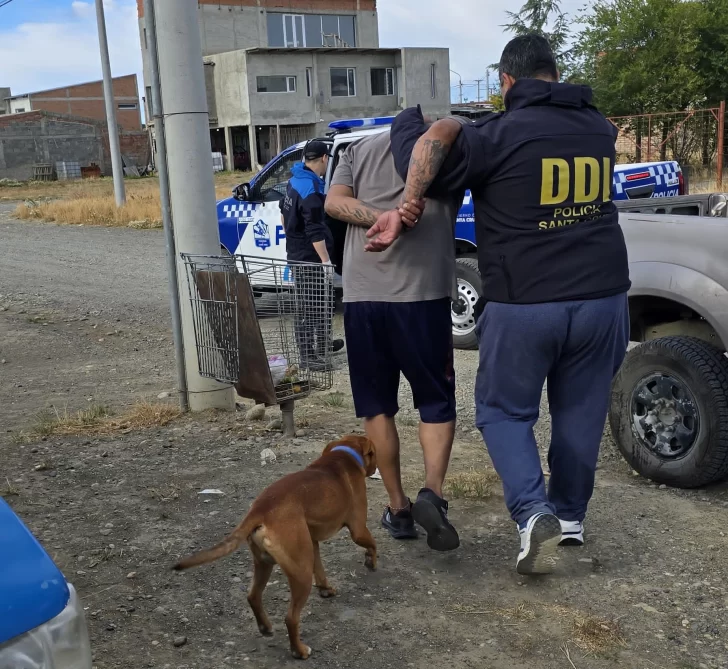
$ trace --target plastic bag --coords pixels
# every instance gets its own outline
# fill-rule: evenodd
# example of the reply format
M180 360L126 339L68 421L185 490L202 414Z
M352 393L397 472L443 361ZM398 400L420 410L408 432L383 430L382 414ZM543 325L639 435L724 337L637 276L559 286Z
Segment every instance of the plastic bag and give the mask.
M288 361L284 356L279 355L268 356L268 363L274 387L278 385L286 378L288 367Z

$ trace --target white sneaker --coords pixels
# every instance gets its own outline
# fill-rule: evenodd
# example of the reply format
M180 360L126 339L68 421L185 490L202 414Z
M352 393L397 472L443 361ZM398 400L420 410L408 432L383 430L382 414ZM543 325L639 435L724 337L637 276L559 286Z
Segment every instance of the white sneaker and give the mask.
M584 538L583 533L584 529L582 523L578 521L568 521L560 520L561 530L561 537L560 546L584 546Z
M556 551L562 536L561 526L558 518L551 514L540 513L531 517L524 528L519 530L521 541L521 547L517 562L517 573L524 575L547 574L554 571L557 558Z

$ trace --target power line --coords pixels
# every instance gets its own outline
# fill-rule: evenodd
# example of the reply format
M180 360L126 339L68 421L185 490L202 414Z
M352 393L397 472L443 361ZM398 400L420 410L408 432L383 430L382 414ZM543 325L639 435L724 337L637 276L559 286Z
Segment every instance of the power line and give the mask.
M4 1L0 1L0 8L4 7L14 1L12 0L2 0Z

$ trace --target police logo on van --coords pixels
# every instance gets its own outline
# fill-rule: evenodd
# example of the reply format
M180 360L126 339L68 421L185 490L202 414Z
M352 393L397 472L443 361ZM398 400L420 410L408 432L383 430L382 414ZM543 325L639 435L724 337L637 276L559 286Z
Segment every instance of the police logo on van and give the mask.
M262 220L258 220L253 227L253 230L255 245L262 250L268 249L271 245L269 226Z

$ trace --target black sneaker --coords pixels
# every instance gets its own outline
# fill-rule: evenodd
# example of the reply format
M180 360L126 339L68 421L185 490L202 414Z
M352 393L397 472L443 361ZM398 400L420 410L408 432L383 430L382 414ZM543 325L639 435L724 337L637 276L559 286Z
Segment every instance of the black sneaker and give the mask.
M384 511L381 522L382 527L387 530L394 539L401 540L418 539L418 533L415 526L410 503L410 508L402 510L394 514L388 506Z
M412 514L415 521L427 532L427 543L430 548L437 551L449 551L458 548L460 543L458 533L447 519L448 503L429 489L422 489L419 493L417 499L412 508Z
M345 346L345 343L343 339L336 339L329 342L328 347L328 352L331 354L337 353L343 350ZM319 357L326 357L324 351L323 353L321 347L318 347L317 350Z

